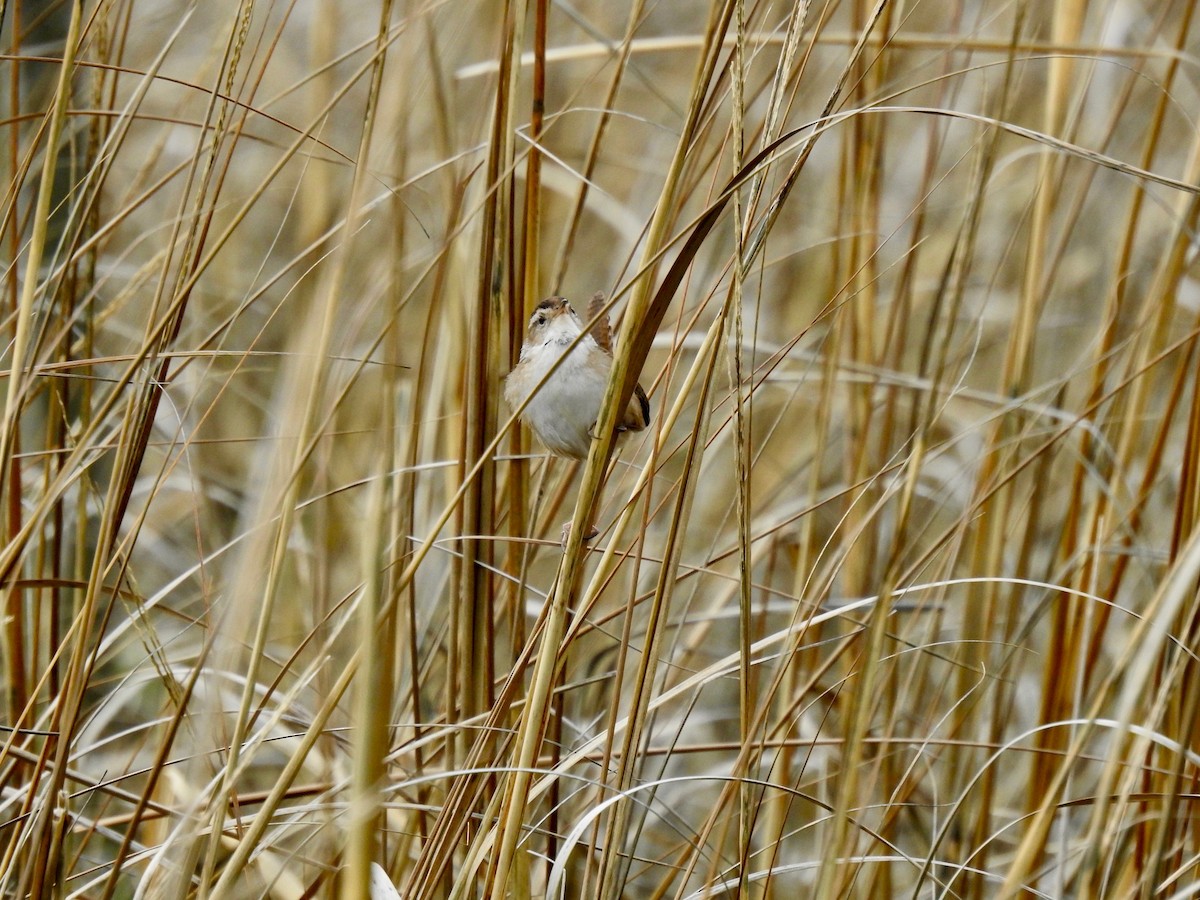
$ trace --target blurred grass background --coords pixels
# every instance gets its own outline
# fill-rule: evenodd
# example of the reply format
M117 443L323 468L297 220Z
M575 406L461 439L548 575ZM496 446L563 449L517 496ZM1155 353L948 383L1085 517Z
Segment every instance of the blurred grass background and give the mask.
M367 897L368 864L381 864L403 897L1191 897L1200 894L1196 801L1200 774L1200 605L1197 197L1200 26L1188 0L701 2L353 3L336 0L1 2L3 418L0 422L3 730L0 739L0 893L18 897ZM548 458L499 400L533 304L553 292L584 302L597 289L614 297L618 363L650 391L654 426L578 465ZM599 538L560 546L560 525L596 510Z

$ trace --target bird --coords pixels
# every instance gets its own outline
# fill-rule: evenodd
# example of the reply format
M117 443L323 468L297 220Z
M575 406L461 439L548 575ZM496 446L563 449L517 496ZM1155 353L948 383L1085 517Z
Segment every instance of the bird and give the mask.
M504 381L505 401L515 410L533 393L553 365L566 353L566 357L525 408L520 418L551 454L572 459L584 459L588 455L613 361L612 333L607 314L600 315L590 331L567 353L567 349L583 332L584 322L566 297L552 296L540 302L530 317L519 361ZM639 383L617 422L617 433L642 431L650 425L651 407L645 392ZM605 304L605 293L597 292L588 304L586 320L595 319Z

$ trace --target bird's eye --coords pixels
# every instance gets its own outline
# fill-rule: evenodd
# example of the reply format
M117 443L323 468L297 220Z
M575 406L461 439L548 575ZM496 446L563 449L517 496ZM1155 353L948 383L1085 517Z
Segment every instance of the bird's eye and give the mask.
M533 323L539 326L545 324L546 318L544 313L538 313L534 316Z

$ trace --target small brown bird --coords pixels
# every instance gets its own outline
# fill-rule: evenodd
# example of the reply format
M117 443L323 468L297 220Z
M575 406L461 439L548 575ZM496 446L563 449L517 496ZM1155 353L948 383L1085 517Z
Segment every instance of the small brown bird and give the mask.
M582 338L525 409L522 419L552 454L575 459L587 458L613 360L611 327L605 314L587 335ZM525 400L567 348L583 332L583 323L566 298L552 297L540 302L531 316L518 364L506 378L504 392L507 403L515 409ZM650 403L639 383L618 422L617 432L644 430L650 423ZM587 318L592 320L605 303L604 293L596 293L589 304Z

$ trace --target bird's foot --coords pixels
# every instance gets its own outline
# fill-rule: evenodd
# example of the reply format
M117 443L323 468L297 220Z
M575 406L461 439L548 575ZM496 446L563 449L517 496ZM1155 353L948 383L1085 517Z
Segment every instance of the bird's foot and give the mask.
M561 538L561 545L564 551L566 550L568 541L572 530L572 522L568 521L562 525ZM586 544L599 535L599 530L593 526L583 536L582 543Z

